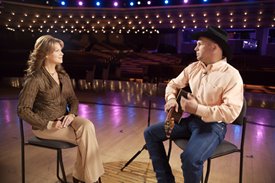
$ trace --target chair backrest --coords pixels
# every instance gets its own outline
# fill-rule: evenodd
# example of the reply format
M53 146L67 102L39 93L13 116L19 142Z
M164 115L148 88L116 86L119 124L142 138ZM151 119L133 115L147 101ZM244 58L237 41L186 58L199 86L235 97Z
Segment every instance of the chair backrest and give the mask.
M237 125L241 125L242 127L241 141L240 146L240 150L241 156L243 156L244 146L245 137L246 133L246 119L245 114L246 116L247 106L246 100L244 97L243 102L243 106L241 111L239 115L232 124Z
M246 100L247 99L243 98L243 104L242 109L239 115L234 121L232 124L239 125L243 125L245 116L246 115L247 105Z

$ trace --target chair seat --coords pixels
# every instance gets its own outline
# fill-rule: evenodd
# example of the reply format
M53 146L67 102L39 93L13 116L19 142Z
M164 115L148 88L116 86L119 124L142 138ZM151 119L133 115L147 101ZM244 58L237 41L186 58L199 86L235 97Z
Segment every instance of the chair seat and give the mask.
M240 151L237 146L229 142L230 141L223 140L218 146L210 158L212 159L214 158L228 154L230 154L234 152L240 152ZM176 139L178 140L174 140L175 144L180 148L184 150L188 142L188 140L186 139Z
M76 145L68 142L55 140L42 139L34 136L29 139L28 140L28 144L34 145L42 147L50 148L55 149L65 149L70 148L78 146Z

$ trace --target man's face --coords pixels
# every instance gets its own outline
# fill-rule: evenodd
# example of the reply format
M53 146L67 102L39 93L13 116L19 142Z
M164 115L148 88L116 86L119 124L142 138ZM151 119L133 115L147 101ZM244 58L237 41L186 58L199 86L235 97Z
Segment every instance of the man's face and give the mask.
M194 49L196 52L197 59L205 63L206 64L208 64L212 62L211 57L212 59L213 54L214 46L215 43L211 40L205 37L200 37L197 42L197 44L195 48Z

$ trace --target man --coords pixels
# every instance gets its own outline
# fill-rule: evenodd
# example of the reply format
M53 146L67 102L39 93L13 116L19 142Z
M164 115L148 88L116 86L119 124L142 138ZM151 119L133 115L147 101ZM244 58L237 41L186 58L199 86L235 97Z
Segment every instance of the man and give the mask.
M181 154L182 169L185 183L199 183L201 178L204 161L208 159L225 136L226 130L226 124L232 123L240 114L243 103L243 81L238 71L226 62L231 58L231 52L227 40L227 32L217 27L211 26L205 31L194 34L193 37L197 40L197 44L194 50L196 51L197 61L188 66L175 78L168 83L165 93L165 111L169 111L173 106L177 112L180 106L184 112L190 113L189 117L181 119L179 123L174 125L170 135L170 139L186 138L190 138L186 148ZM163 141L168 139L165 132L164 123L157 123L147 128L144 133L147 148L157 177L158 183L173 183L175 180L166 156ZM191 90L191 94L189 93L187 98L182 97L178 105L176 98L178 91L188 85Z

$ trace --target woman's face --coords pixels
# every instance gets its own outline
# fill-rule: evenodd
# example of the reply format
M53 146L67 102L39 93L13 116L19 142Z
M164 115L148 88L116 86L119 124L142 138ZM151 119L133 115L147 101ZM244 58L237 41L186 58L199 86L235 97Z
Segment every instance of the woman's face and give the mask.
M58 43L56 43L53 45L52 52L47 54L46 58L46 62L48 62L50 64L61 64L63 61L63 55L65 54L63 54L61 45Z

